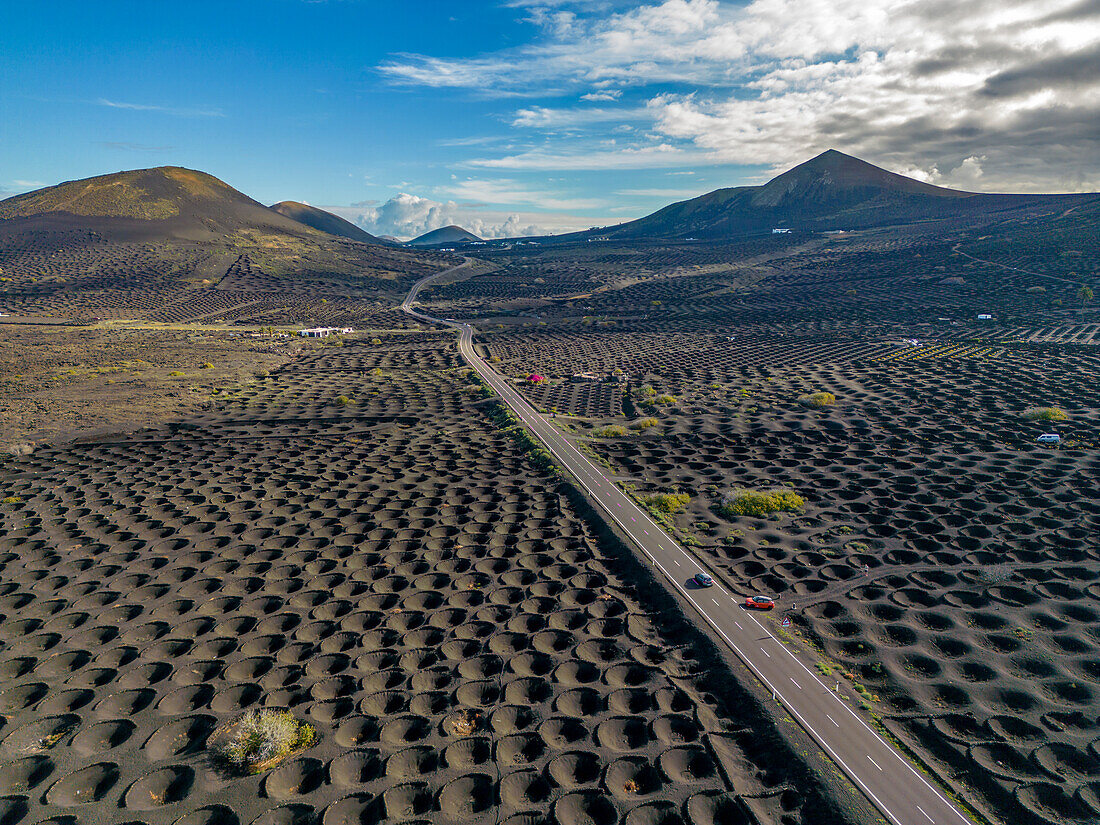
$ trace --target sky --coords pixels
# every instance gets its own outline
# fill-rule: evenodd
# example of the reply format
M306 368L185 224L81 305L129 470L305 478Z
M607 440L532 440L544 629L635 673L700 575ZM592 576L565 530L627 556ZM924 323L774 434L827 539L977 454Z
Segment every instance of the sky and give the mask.
M601 0L251 0L0 2L0 197L60 182L125 169L174 164L207 171L266 204L290 198L333 210L374 233L406 238L454 222L486 237L566 231L622 222L719 187L757 184L831 147L931 183L976 191L1100 191L1100 0Z

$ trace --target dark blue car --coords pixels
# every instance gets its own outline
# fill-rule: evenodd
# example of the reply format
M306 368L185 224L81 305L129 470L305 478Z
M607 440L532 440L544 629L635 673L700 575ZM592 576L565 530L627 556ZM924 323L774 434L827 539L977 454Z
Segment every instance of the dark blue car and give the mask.
M710 575L704 572L699 573L693 577L692 581L696 586L703 587L709 587L714 585L714 580Z

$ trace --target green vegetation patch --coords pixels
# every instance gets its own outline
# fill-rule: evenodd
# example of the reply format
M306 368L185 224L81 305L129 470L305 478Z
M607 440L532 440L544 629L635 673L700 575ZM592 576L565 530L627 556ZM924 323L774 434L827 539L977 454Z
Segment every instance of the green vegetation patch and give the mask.
M648 508L664 514L674 514L683 511L691 500L690 494L673 492L674 493L663 493L646 496L643 500L643 504Z
M1066 420L1069 415L1057 407L1033 407L1025 410L1023 414L1024 418L1030 421L1049 422L1054 422Z
M616 438L626 436L627 432L626 428L620 425L611 425L593 430L590 434L594 437L599 438Z
M805 504L805 499L793 491L786 489L761 490L737 489L723 496L719 511L727 517L744 516L765 516L775 512L792 512L800 510Z
M659 424L659 420L655 417L645 417L635 421L630 425L632 428L643 432Z
M235 772L253 774L268 770L289 756L313 746L318 738L314 727L297 719L291 712L264 709L249 712L214 735L211 748L214 761Z
M824 391L814 393L801 395L798 399L799 403L805 406L818 409L835 405L836 403L836 397L833 393Z
M490 412L490 418L503 432L511 438L515 446L526 455L533 465L540 469L551 469L555 467L553 456L523 425L520 419L503 402L498 400L493 406ZM492 391L486 385L481 384L491 395Z

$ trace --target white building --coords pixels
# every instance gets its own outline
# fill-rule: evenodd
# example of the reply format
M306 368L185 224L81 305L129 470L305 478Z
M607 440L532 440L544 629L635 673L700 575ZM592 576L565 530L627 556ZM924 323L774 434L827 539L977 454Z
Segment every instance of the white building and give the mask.
M347 334L355 331L351 328L321 327L310 328L299 330L298 335L302 337L313 338L321 338L328 337L335 334Z

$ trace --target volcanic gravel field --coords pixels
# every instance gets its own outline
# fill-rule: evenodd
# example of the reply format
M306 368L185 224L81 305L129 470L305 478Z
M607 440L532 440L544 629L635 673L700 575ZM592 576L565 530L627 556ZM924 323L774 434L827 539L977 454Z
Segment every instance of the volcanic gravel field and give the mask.
M669 517L679 537L738 594L774 593L804 642L817 648L821 673L836 677L881 725L987 819L1008 823L1095 822L1100 818L1100 464L1096 431L1100 420L1096 309L1077 294L1082 284L1096 284L1100 250L1087 217L1066 215L978 229L956 224L744 243L624 247L615 243L500 254L500 271L452 286L450 313L529 301L528 322L483 326L477 345L508 376L539 374L549 381L524 388L532 402L573 416L571 433L601 432L589 445L636 496L679 491L693 496L685 513ZM718 509L724 494L737 487L795 490L807 500L802 512L767 519L727 518ZM618 370L629 377L620 412L591 398L616 386L578 390L564 381L574 373ZM1064 409L1070 418L1053 424L1025 420L1026 408L1050 405ZM658 422L615 439L606 428L646 417ZM805 407L799 397L821 391L836 394L835 406ZM1054 449L1037 446L1036 436L1054 429L1064 442Z
M510 333L488 335L486 348L507 366L553 375L584 369L625 368L631 375L628 404L636 415L654 415L659 423L643 434L593 441L592 446L638 494L680 490L694 496L687 512L674 520L683 540L737 593L775 593L830 672L863 690L868 707L894 736L916 752L966 800L1007 822L1095 822L1100 815L1100 471L1095 433L1100 420L1100 354L1088 347L943 345L914 347L777 333L690 343L690 335L661 344L655 336L591 333L570 349L559 345L567 336ZM727 518L716 511L723 493L737 487L794 489L808 500L803 512L771 519ZM1064 408L1070 418L1055 425L1023 420L1024 408L1050 404ZM836 405L820 410L804 407L799 396L823 390L836 394ZM1033 439L1053 427L1063 435L1063 446L1050 450ZM642 384L673 400L646 406Z
M462 377L451 336L423 333L309 352L215 411L134 437L44 449L6 464L0 524L0 823L340 824L397 821L656 825L842 821L808 768L668 599L661 600L641 565L579 515L554 478L533 470L486 418ZM287 708L319 730L319 744L258 776L230 777L213 768L206 746L213 731L255 707ZM1069 667L1081 685L1095 676L1089 632L1073 628L1093 617L1081 579L1040 564L1064 606L1027 605L1051 626L1034 631L1066 661L1043 681L1080 712L1065 730L1080 731L1091 689L1064 686ZM1014 743L1043 720L1024 707L1007 746L1036 771L1088 769L1087 752L1071 761L1082 732L1034 757ZM816 627L856 626L877 616L842 599L814 606ZM953 614L883 596L864 607L898 612L883 628L913 627L909 613ZM913 580L907 591L937 600L963 590L962 577ZM1001 605L1024 589L1006 582L984 596ZM974 639L956 660L988 666ZM984 745L975 758L994 759L1001 752ZM992 622L993 606L969 607ZM1016 637L990 626L997 640Z
M289 264L280 257L267 264L254 258L265 251L238 252L234 246L214 247L205 244L113 242L93 232L71 230L62 232L0 234L0 309L15 316L49 316L86 322L103 319L139 319L168 323L225 322L251 326L297 324L390 328L409 326L404 315L395 309L392 298L402 293L412 281L444 266L437 256L331 239L329 247L313 254L317 261L299 256L290 259L297 267L288 275L271 269ZM334 266L346 268L348 272L332 272Z

